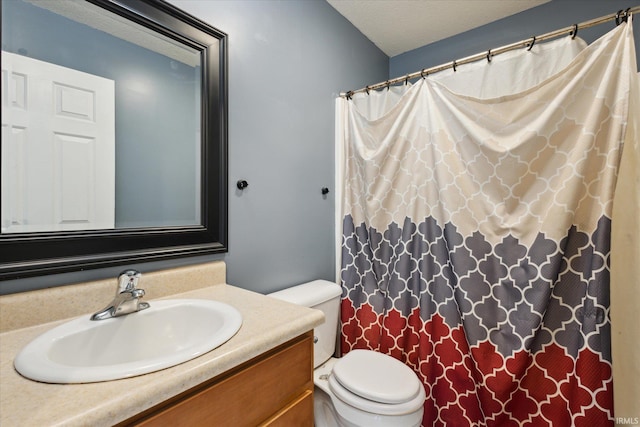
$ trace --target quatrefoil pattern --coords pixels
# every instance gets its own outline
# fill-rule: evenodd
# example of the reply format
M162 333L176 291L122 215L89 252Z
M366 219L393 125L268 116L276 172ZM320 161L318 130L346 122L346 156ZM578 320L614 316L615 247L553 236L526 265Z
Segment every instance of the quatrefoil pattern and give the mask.
M423 380L427 391L424 425L503 425L509 420L529 420L529 425L584 425L598 421L599 426L611 416L612 396L608 278L610 220L603 216L592 236L572 228L560 242L555 242L540 234L531 247L522 246L514 236L508 236L493 247L478 232L464 239L450 223L440 228L432 217L416 225L407 219L400 228L396 223L382 231L354 224L348 215L344 224L342 281L345 295L342 305L343 349L368 348L390 354L411 366Z
M427 394L423 426L613 426L613 414L609 300L610 246L612 201L629 107L630 81L635 77L635 64L628 53L634 49L631 28L618 27L585 49L565 69L533 88L497 99L481 100L454 94L439 84L424 79L413 86L380 117L368 117L345 100L343 143L341 282L343 289L341 312L343 354L358 347L387 353L411 366L422 381Z
M547 239L541 233L530 247L522 246L514 236L507 236L497 246L492 246L478 232L464 239L450 223L440 228L432 217L416 225L408 220L401 227L394 223L383 232L361 225L355 227L349 215L344 222L345 241L343 248L342 280L347 298L356 310L367 304L378 314L394 310L405 319L418 310L423 318L430 318L437 313L449 328L465 325L466 339L472 347L489 339L504 358L522 350L536 352L555 341L569 356L577 357L581 349L588 348L610 361L609 333L609 248L610 220L604 216L592 236L571 228L560 243Z

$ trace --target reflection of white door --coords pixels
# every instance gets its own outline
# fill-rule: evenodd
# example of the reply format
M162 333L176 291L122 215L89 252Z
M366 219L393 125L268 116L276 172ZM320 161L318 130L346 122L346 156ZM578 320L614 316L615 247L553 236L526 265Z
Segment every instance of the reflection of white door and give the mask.
M1 233L113 228L115 213L115 105L114 82L111 80L3 51L2 56L2 228Z

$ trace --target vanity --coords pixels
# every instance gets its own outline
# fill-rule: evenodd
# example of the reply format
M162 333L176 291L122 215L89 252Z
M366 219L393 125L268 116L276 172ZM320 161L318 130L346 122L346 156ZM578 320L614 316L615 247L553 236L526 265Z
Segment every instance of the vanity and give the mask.
M83 384L46 384L26 379L14 370L13 361L19 350L40 334L75 317L91 312L113 296L114 279L10 295L0 296L0 425L85 426L140 426L192 425L267 426L313 425L313 342L312 329L325 321L320 311L294 305L226 284L224 262L216 262L143 274L140 286L146 290L145 300L153 303L153 299L209 299L229 304L242 313L242 325L237 333L225 343L202 356L163 370L125 379Z

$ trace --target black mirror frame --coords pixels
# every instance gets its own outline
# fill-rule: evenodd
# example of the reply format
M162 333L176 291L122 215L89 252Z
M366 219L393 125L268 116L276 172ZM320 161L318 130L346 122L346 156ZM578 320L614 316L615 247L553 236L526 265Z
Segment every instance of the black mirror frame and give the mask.
M201 114L202 132L201 215L203 224L199 226L157 227L88 231L0 234L0 281L34 276L113 266L126 263L154 261L189 256L227 252L228 195L227 191L228 171L227 114L227 35L192 16L161 0L85 0L200 51L202 56L202 109Z

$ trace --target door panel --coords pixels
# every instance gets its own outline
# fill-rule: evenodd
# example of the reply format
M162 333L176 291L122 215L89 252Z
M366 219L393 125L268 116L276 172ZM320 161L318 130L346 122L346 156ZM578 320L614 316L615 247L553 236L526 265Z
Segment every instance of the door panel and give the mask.
M114 228L115 224L115 102L114 81L19 55L2 52L3 105L2 112L2 233Z

